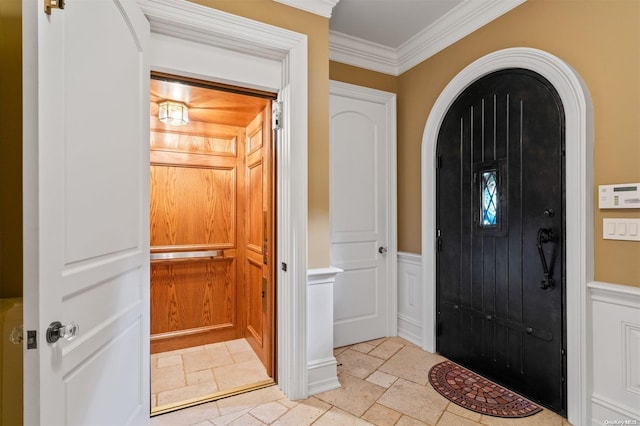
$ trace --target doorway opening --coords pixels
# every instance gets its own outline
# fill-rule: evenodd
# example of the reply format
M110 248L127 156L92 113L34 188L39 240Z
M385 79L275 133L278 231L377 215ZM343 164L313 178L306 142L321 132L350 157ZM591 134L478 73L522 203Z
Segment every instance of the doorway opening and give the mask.
M271 123L271 108L277 94L153 72L150 83L150 149L151 349L151 414L155 415L203 402L275 384L275 275L272 266L275 259L275 146Z

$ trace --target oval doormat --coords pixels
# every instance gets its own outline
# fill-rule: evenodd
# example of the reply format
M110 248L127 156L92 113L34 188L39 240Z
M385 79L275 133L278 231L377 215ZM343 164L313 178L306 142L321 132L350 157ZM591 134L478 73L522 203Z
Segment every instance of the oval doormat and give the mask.
M432 367L429 373L429 380L434 389L450 401L469 410L496 417L511 418L517 418L526 417L542 411L541 407L514 393L450 361L444 361Z

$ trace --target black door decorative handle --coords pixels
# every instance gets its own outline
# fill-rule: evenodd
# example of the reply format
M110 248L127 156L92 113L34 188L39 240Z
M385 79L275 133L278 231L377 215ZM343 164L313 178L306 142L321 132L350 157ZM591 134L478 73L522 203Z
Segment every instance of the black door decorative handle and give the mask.
M554 283L546 261L542 245L547 243L553 241L554 235L552 229L548 228L539 228L537 236L537 246L540 259L543 271L544 276L544 280L541 281L541 288L546 289L552 287Z

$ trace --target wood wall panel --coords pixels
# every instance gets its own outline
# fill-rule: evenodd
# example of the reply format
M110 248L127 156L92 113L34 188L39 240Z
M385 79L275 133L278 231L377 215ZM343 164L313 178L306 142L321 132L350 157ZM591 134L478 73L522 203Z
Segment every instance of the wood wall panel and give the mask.
M151 228L150 232L151 246L204 245L216 248L231 248L235 246L236 238L236 170L220 168L201 168L151 165L151 183ZM201 208L194 209L194 205Z
M152 252L218 250L222 252L221 258L193 260L151 261L151 352L155 353L235 339L242 337L246 323L244 303L244 248L237 245L244 237L244 227L238 227L238 220L244 216L244 172L240 173L245 163L245 128L208 123L194 128L207 131L199 135L176 129L152 132L150 159L150 235Z
M263 146L263 121L261 116L260 119L257 123L253 122L251 123L254 127L253 131L248 132L247 139L247 147L248 155L250 155Z
M248 180L249 186L247 194L248 204L247 210L248 210L247 230L248 244L247 249L262 254L263 234L263 166L260 158L259 162L248 166L248 172L249 176Z
M232 127L225 132L221 131L217 134L211 136L193 135L176 133L153 131L150 134L150 148L153 150L158 150L183 153L194 153L208 155L237 156L237 136L236 128Z
M151 335L156 335L186 330L222 328L235 326L236 320L236 265L234 259L220 259L222 260L167 262L151 263L151 279L153 283L151 290L152 311L151 326Z

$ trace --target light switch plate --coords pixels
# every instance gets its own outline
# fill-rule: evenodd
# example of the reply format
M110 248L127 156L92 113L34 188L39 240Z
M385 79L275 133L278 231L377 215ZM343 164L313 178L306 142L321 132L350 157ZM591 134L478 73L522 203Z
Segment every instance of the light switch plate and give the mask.
M605 218L603 220L603 238L606 239L635 241L640 241L640 219Z

